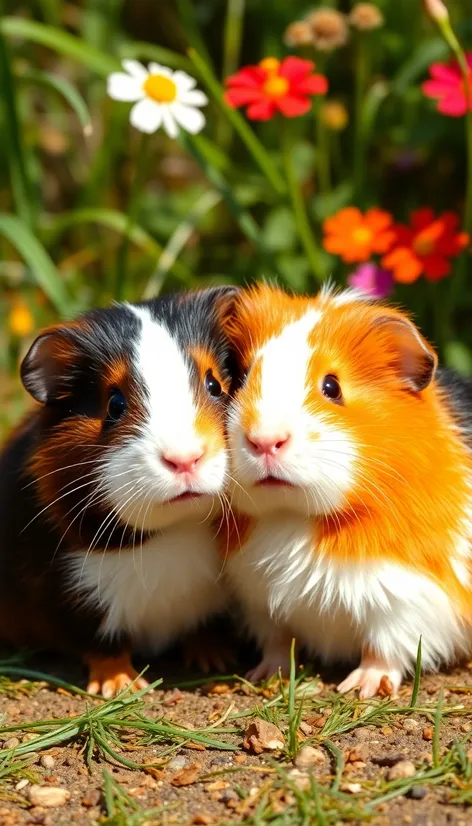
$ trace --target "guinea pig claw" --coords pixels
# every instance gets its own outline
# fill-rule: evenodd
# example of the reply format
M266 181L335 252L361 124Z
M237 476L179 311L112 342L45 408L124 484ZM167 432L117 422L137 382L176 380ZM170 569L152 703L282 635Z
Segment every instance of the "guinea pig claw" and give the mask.
M132 692L148 687L148 682L142 677L136 679L138 675L131 663L129 655L123 654L116 657L100 657L95 655L88 658L90 673L87 688L88 693L95 695L100 694L107 699L111 699L134 682Z
M341 693L345 693L353 689L359 688L359 699L368 699L373 697L378 694L382 684L386 678L392 689L390 695L393 698L397 696L401 683L401 671L397 668L393 668L379 661L374 663L363 665L351 672L349 676L337 686L337 691Z

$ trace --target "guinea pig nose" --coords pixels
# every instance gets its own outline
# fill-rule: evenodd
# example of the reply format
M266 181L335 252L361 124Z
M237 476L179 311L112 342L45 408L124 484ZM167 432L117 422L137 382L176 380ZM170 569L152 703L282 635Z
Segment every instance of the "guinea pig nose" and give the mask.
M204 450L198 450L192 452L179 454L170 452L161 454L161 458L162 462L166 468L176 474L189 473L194 471L198 463L204 455Z
M259 455L275 455L290 441L290 434L286 432L265 436L261 435L257 435L246 436L247 445L252 453Z

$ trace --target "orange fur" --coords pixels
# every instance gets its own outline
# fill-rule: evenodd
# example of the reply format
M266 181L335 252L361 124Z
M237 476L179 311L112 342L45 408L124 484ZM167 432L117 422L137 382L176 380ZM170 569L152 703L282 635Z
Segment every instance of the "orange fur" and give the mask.
M254 423L260 391L260 373L258 369L258 351L268 339L279 334L285 325L298 319L310 308L321 309L322 315L311 334L313 352L308 365L306 408L347 434L357 450L353 484L344 504L336 513L316 519L316 548L327 557L349 562L392 561L429 575L470 615L470 593L458 579L451 564L470 498L471 457L462 439L447 398L435 380L421 393L408 389L402 379L397 342L407 316L392 308L359 299L337 304L335 298L323 293L314 298L292 297L279 290L263 285L248 291L237 300L235 318L229 325L230 336L246 369L251 367L246 384L237 396L242 409L241 422L246 433ZM321 393L321 382L328 373L336 375L342 387L344 404L334 404ZM419 353L435 359L432 348L419 336Z

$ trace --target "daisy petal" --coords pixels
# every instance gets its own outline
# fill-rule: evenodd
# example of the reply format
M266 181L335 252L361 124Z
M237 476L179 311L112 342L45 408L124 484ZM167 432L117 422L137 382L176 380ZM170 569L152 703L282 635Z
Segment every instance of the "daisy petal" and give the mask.
M130 115L130 124L140 131L149 134L154 133L160 126L162 122L162 109L160 105L150 99L146 98L137 102L132 109Z
M181 70L177 70L179 71L175 71L172 78L178 89L181 92L187 91L194 88L196 85L196 80L185 72Z
M172 77L173 73L172 70L165 66L163 66L155 62L151 62L149 65L149 74L156 74L161 75L165 77Z
M178 100L183 104L194 106L205 106L208 102L208 98L202 91L198 90L190 90L188 91L183 91L178 94Z
M163 127L167 134L171 139L177 138L179 131L178 126L171 110L169 106L163 106L161 112L162 110L162 115Z
M149 74L146 68L138 61L134 60L127 59L122 61L122 65L126 72L137 80L143 82L145 81Z
M118 101L134 102L145 96L142 87L142 83L135 78L123 73L111 73L107 79L107 92L109 97Z
M202 112L198 109L187 106L180 102L172 103L171 109L171 113L177 122L183 129L191 134L197 134L205 127L206 120Z

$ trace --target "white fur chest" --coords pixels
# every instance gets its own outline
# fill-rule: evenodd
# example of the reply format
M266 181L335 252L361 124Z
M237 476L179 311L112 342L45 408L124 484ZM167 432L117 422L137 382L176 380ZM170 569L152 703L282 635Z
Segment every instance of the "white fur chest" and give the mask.
M101 630L102 635L109 638L123 632L129 634L135 647L148 652L156 653L181 633L191 629L210 615L224 609L225 605L224 587L220 577L221 569L212 525L188 523L168 530L162 535L156 535L141 546L138 541L134 550L90 554L78 553L70 563L70 585L72 590L105 612Z
M285 628L313 653L327 660L345 660L359 657L363 645L370 645L382 652L387 660L400 661L406 668L414 663L419 637L423 636L423 663L426 668L434 666L441 660L447 660L459 649L467 648L466 632L444 592L432 580L409 569L391 563L341 564L318 555L313 524L292 513L282 513L261 518L242 549L228 560L228 575L232 586L245 608L251 632L264 644L265 625L261 617L269 615L276 624Z

